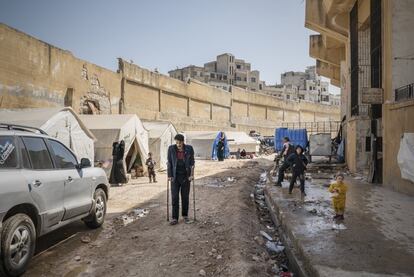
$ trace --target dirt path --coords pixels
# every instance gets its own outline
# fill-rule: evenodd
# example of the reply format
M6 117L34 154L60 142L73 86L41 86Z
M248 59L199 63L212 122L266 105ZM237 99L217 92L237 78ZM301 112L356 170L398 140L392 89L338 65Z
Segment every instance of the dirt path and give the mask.
M185 224L181 221L177 226L169 226L166 217L165 190L138 206L149 209L149 214L124 226L121 214L109 220L101 230L93 231L85 231L75 238L65 241L35 258L25 276L176 276L198 276L201 269L208 276L270 276L273 263L263 246L263 242L257 235L266 227L260 223L258 211L250 196L261 172L269 167L269 161L262 158L250 161L227 161L218 167L218 163L207 162L197 165L196 177L197 223ZM91 237L91 242L86 241ZM192 216L192 205L190 209Z

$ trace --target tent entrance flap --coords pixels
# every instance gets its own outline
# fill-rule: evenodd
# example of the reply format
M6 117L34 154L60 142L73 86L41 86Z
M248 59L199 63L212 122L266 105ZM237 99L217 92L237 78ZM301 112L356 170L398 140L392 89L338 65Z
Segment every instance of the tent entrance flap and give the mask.
M131 170L132 169L137 166L143 166L142 158L142 154L140 153L138 143L135 138L125 158L127 169L128 174Z

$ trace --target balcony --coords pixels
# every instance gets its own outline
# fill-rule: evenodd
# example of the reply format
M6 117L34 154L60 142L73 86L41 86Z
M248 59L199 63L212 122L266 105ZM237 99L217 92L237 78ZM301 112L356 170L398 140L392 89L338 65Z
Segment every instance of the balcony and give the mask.
M349 18L348 14L356 0L306 0L305 27L343 42L347 42L349 23Z
M414 83L408 85L395 89L395 102L400 102L408 100L413 100L414 98Z
M345 44L341 42L331 38L321 35L311 35L310 37L309 54L311 57L329 64L339 67L342 60L345 60Z
M340 82L340 68L341 67L330 64L324 62L319 60L317 60L316 67L316 73L327 78L331 79L331 84L338 86L339 86Z

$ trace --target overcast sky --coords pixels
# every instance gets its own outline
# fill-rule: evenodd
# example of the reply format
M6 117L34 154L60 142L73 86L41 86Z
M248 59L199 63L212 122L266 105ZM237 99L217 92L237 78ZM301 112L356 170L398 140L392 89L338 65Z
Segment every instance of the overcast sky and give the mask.
M307 65L315 65L315 60L309 57L309 36L311 32L304 27L304 17L305 1L301 0L174 0L124 0L120 1L98 0L73 0L69 1L47 0L0 0L0 21L49 43L72 52L75 56L113 70L117 69L117 57L121 57L149 69L157 69L166 75L169 70L192 64L201 66L206 62L214 60L217 55L226 52L232 53L238 58L244 59L252 64L252 69L260 70L262 79L268 84L280 83L280 74L285 71L303 71Z

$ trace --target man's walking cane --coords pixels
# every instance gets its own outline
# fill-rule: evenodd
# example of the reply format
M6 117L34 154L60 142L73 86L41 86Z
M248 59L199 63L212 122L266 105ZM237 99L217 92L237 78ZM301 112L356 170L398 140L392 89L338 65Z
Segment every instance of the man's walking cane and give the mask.
M192 168L192 173L193 189L193 207L194 217L194 221L196 221L196 209L195 202L196 204L195 197L195 185L194 170L194 165Z
M167 221L169 221L169 186L170 180L168 176L167 177Z

